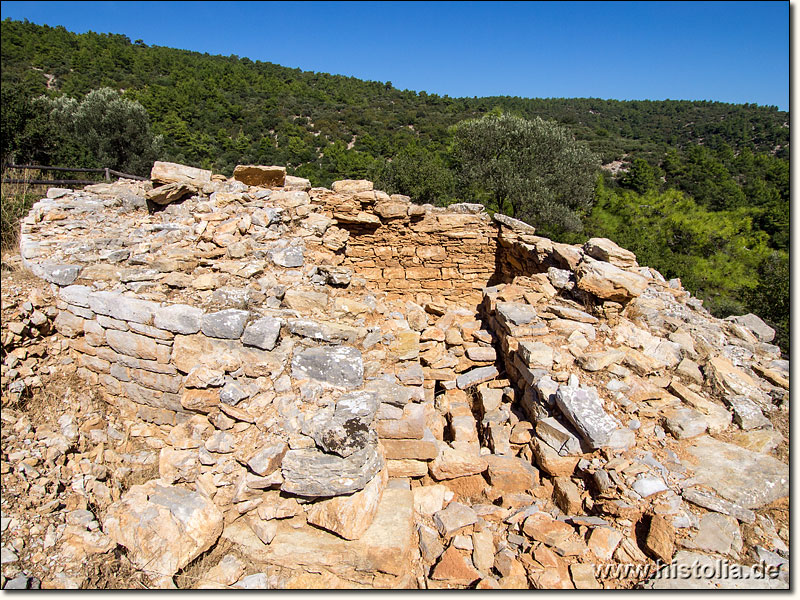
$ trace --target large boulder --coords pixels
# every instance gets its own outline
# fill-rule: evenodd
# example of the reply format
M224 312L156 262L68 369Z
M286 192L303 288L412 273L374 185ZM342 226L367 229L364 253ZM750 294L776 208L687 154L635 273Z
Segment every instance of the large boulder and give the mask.
M789 466L770 456L747 450L736 445L720 441L704 435L687 448L690 458L689 465L694 471L694 482L713 488L723 498L741 507L752 509L760 508L789 495Z
M283 186L286 180L286 167L253 165L237 165L234 170L233 177L236 180L251 186L268 187L279 187Z
M374 518L388 481L388 471L384 468L361 490L349 495L336 497L316 502L307 510L307 518L309 523L335 533L348 540L354 540L360 538L372 524Z
M621 268L633 268L638 267L635 254L628 250L622 248L612 241L606 238L592 238L583 245L584 252L589 256L596 259L610 263Z
M592 294L602 300L607 300L624 303L642 294L648 286L648 280L642 276L622 269L612 263L585 258L583 262L579 265L576 272L578 288Z
M117 543L127 548L129 558L137 568L147 572L156 578L170 577L214 544L221 534L223 525L223 515L210 499L199 493L153 480L142 485L134 486L117 502L109 507L103 523L103 531Z
M329 497L353 493L364 488L384 466L384 458L375 446L369 445L345 457L326 453L314 448L289 450L284 457L281 466L284 479L281 489L295 495L314 497Z
M159 184L163 185L173 183L180 183L189 184L197 188L202 188L203 184L210 183L212 171L168 162L156 161L152 168L150 177L154 184Z

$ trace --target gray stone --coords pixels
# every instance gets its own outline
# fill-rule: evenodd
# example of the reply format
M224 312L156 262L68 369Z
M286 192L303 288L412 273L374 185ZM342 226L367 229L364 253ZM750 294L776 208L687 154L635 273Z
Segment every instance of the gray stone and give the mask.
M315 449L307 449L289 450L284 457L281 466L284 481L281 487L283 491L301 496L326 497L349 494L364 488L367 484L383 467L384 461L375 446L370 445L345 458Z
M317 340L328 342L345 342L352 343L356 341L361 333L357 328L330 322L322 322L306 319L289 319L288 324L289 329L292 334Z
M10 549L6 547L2 547L0 550L0 564L8 564L13 563L18 561L18 555Z
M89 308L89 295L92 293L92 289L87 286L81 285L70 285L60 289L59 294L61 298L70 304L86 308Z
M220 391L220 401L231 406L235 406L244 399L249 398L251 394L249 390L232 381L227 381Z
M635 492L644 498L649 496L669 489L660 477L644 476L635 481L632 487Z
M542 368L549 369L552 367L554 354L553 348L549 345L541 342L537 342L526 340L522 340L519 344L517 352L519 357L526 366L533 368Z
M250 315L248 311L233 309L228 309L204 315L202 319L202 330L203 334L209 337L227 339L236 339L240 338Z
M52 187L47 189L46 196L49 199L56 199L72 193L73 190L66 188L60 188Z
M360 391L344 394L337 400L334 412L328 419L321 414L314 420L313 431L309 431L318 446L327 452L347 457L371 444L377 443L377 435L370 428L380 403L376 393L369 391Z
M507 323L512 326L518 326L527 324L538 320L538 316L536 311L533 306L525 303L498 302L496 310L498 316L501 321Z
M703 414L693 409L685 407L678 407L674 409L671 409L665 413L665 429L677 439L681 439L695 437L704 433L708 427L708 422Z
M136 567L156 576L170 577L213 545L222 533L223 515L210 499L202 494L179 487L165 486L157 480L152 480L143 485L134 486L117 502L108 507L103 520L103 531L115 542L128 548L128 557Z
M272 260L276 265L287 268L292 268L301 267L304 263L304 252L305 248L302 246L290 246L283 249L273 250L271 253Z
M89 305L92 311L100 315L108 316L121 321L131 321L144 324L150 324L158 307L157 303L106 291L92 292L89 298Z
M360 387L363 383L364 366L361 353L356 348L348 346L310 348L295 355L292 361L292 378L297 379L311 378L316 381L336 387L342 387L346 389L354 389Z
M769 326L755 314L750 313L742 316L730 316L725 319L747 328L762 342L771 342L775 336L775 330Z
M280 465L288 449L287 443L282 442L263 447L254 455L249 459L247 464L253 472L261 476L266 476L274 472Z
M34 589L31 583L34 578L29 577L23 574L15 577L15 578L8 580L5 584L3 588L5 590L21 590Z
M280 320L269 316L265 316L254 321L248 324L244 331L241 342L245 345L258 347L263 350L271 351L275 346L280 333L281 324Z
M789 467L775 458L739 447L733 444L722 442L708 436L702 436L686 449L690 456L687 465L694 470L694 481L714 489L722 497L744 508L753 509L762 507L788 495L789 491Z
M440 541L438 533L433 529L421 523L418 528L420 553L423 560L426 564L431 564L436 561L443 552L444 548Z
M401 383L411 385L421 385L424 381L424 372L421 365L417 362L416 362L405 368L397 370L397 378Z
M232 587L248 590L255 589L269 589L269 582L266 573L261 572L243 577L243 578L233 585Z
M561 411L587 443L593 448L597 449L606 445L611 441L612 435L620 426L616 419L605 411L601 400L593 388L586 389L564 385L560 385L556 394L555 402Z
M494 362L497 358L497 354L495 349L491 347L471 347L466 350L467 357L471 360L478 362Z
M683 542L686 547L735 557L742 548L742 538L738 523L735 518L710 511L701 517L698 531L694 538Z
M552 305L548 305L548 311L562 318L575 321L592 324L598 323L599 319L583 311L574 308L551 304ZM570 273L568 270L566 273Z
M455 501L450 503L447 507L437 512L433 516L434 523L440 534L445 538L449 538L456 532L462 528L473 524L477 522L478 516L474 510L468 506Z
M561 456L580 455L582 452L580 441L576 436L553 417L547 417L537 421L536 426L536 435L547 444L551 447Z
M485 213L485 208L482 204L472 203L455 203L447 206L447 212L462 214L478 214Z
M402 408L411 401L411 390L407 387L382 379L373 379L366 383L365 388L376 393L381 403L385 403L397 407Z
M529 235L533 235L536 231L534 227L520 220L510 217L499 212L495 212L492 218L497 222L517 232Z
M494 366L487 366L473 369L470 371L463 373L456 378L456 384L459 389L465 389L494 378L499 374L498 369Z
M60 264L41 264L42 277L47 281L62 286L67 286L71 284L77 279L82 267L78 265Z
M569 270L559 269L554 267L550 267L547 272L548 278L551 284L557 289L572 290L575 285L575 281L573 272Z
M771 422L766 418L757 404L745 396L739 395L728 395L725 399L732 409L734 416L733 420L737 424L745 431L758 428L772 428Z
M743 522L750 523L755 523L755 513L752 511L720 498L708 492L694 488L684 489L682 495L684 499L696 505L712 511L732 516Z
M175 333L187 335L197 333L201 329L204 312L202 309L183 304L176 304L162 307L156 309L154 315L154 325L159 328Z

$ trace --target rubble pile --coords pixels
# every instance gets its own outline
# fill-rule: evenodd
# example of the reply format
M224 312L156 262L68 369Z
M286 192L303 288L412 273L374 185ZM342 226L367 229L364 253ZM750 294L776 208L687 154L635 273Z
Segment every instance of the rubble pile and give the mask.
M17 546L2 546L5 578L37 577L50 587L92 585L74 561L123 549L125 562L149 587L332 588L608 588L663 584L655 562L727 559L747 570L760 563L774 565L775 577L755 582L781 588L788 583L787 466L788 364L770 342L775 333L753 315L716 320L676 280L668 281L609 240L594 239L579 247L553 243L519 221L464 203L441 209L375 190L369 181L340 181L323 190L276 167L240 166L231 179L182 165L155 163L150 182L121 181L77 190L51 189L23 221L20 248L23 264L49 285L54 301L22 304L23 326L4 331L4 389L35 387L23 361L39 357L25 336L51 333L67 366L103 398L109 421L95 422L97 406L77 397L63 407L52 432L20 411L4 412L15 433L3 438L3 470L44 493L27 501L53 504L57 520L39 528L52 534L42 556L61 557L58 576L20 571ZM621 563L653 566L638 576L604 576L598 567ZM695 585L746 587L754 582L722 576ZM149 466L152 476L131 482L130 475Z

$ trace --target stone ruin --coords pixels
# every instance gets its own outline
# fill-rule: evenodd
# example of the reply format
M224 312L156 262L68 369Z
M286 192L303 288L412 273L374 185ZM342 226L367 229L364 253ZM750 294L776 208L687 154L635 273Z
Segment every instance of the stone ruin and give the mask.
M465 203L439 208L375 190L371 181L337 181L324 190L277 167L239 166L231 179L199 169L157 161L149 182L120 181L89 186L82 190L50 189L22 222L20 249L25 266L50 284L57 301L56 329L65 337L82 378L120 411L132 428L158 442L158 478L133 487L107 506L101 532L158 586L171 587L175 575L222 540L230 541L261 570L246 577L235 555L225 556L196 587L551 588L618 588L619 582L598 576L594 564L729 559L749 569L760 560L779 565L780 578L759 581L760 587L787 585L788 536L760 510L788 496L788 465L773 455L786 440L774 424L788 420L788 364L771 342L775 332L753 315L716 320L675 280L668 281L608 239L592 239L582 246L554 243L520 221ZM754 582L721 578L693 581L696 586L742 587ZM743 545L741 527L756 525L762 534L760 546ZM654 575L642 585L657 588L676 584Z

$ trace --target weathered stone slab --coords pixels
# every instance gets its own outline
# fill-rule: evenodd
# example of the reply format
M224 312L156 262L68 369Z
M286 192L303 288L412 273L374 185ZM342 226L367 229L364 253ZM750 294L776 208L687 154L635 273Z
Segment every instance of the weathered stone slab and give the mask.
M242 338L242 344L249 346L254 346L264 350L270 351L274 348L280 333L281 324L280 320L275 318L266 316L258 319L248 324L245 329Z
M388 475L386 469L382 469L363 489L347 496L341 496L316 502L307 510L307 519L309 523L333 532L348 540L355 540L361 537L371 525L377 511L388 481Z
M470 452L453 448L444 443L440 445L439 454L430 465L429 469L432 476L438 480L451 479L473 475L483 472L488 466L486 458L475 452Z
M363 363L361 353L356 348L348 346L310 348L297 354L292 361L292 378L297 379L310 378L322 383L326 383L332 386L353 389L359 387L363 384Z
M92 292L89 298L89 305L92 311L100 315L108 316L121 321L132 321L144 324L151 324L155 311L159 308L156 303L111 292L104 291Z
M286 171L285 167L273 166L251 165L237 165L234 170L233 177L236 180L251 186L268 187L279 187L283 186L286 180Z
M611 263L589 259L584 259L576 271L578 288L590 293L601 299L624 303L642 294L647 287L649 281L641 275L623 270Z
M143 485L132 487L121 500L110 506L103 521L103 531L117 542L128 549L128 557L136 567L153 575L170 577L211 546L218 538L222 531L223 515L211 500L201 494L178 487L161 485L156 479Z
M735 395L725 397L727 402L733 411L733 421L746 431L758 428L771 427L771 422L764 415L757 404L745 396Z
M211 181L212 171L163 161L156 161L151 170L150 178L154 183L165 184L176 182L187 182L199 187Z
M456 384L459 389L465 389L494 378L500 373L495 366L487 366L473 369L456 377Z
M622 248L612 241L606 238L591 238L584 244L583 248L585 253L595 259L607 262L621 268L633 268L638 266L635 254L628 250Z
M755 513L752 511L720 498L713 494L696 488L683 489L682 495L684 499L696 505L712 511L732 516L743 522L750 523L755 522Z
M730 316L725 319L747 328L762 342L770 343L774 338L776 332L755 314L750 313L742 316Z
M47 281L62 286L67 286L73 283L77 278L82 268L80 265L59 264L43 264L41 267L41 276Z
M310 427L314 431L308 431L319 447L327 452L346 457L370 444L377 443L377 434L369 427L378 409L379 401L377 394L370 391L363 390L344 394L337 399L334 413L330 417L325 413L318 413L310 422Z
M699 553L682 550L676 553L671 564L665 565L652 577L642 584L642 588L658 590L725 589L786 589L788 585L776 577L757 575L752 567L729 563L720 569L720 563L714 557Z
M366 180L341 180L339 181L334 181L331 186L332 190L337 193L346 193L353 194L364 191L373 191L373 182Z
M520 220L510 217L499 212L493 214L493 219L497 222L507 227L516 232L529 235L533 235L536 231L534 227Z
M358 540L348 541L328 532L311 527L296 529L286 523L279 524L277 533L271 544L256 555L257 559L286 568L307 570L328 571L352 578L352 572L362 573L366 580L378 572L401 577L410 567L414 536L413 497L410 490L386 488L371 525Z
M227 339L237 339L241 337L251 312L237 309L226 309L218 312L206 314L202 317L202 330L203 334L209 337Z
M154 313L154 325L159 328L172 332L186 335L197 333L201 329L204 312L202 309L183 304L176 304L157 308Z
M447 507L437 512L433 516L433 520L440 534L446 539L450 537L459 530L477 522L478 516L472 508L459 502L451 502Z
M695 481L713 489L722 497L744 508L753 509L759 508L788 495L789 489L789 466L770 456L750 451L735 445L719 441L704 435L687 448L688 453L696 460L696 464L690 466L694 471Z
M302 496L326 497L349 494L364 488L369 481L383 468L384 460L374 446L368 446L345 458L332 454L328 454L316 449L289 450L284 457L281 465L284 481L281 489L287 492Z
M601 400L594 389L586 389L561 385L556 394L555 402L564 415L593 449L602 447L610 442L614 433L620 426L616 419L606 413Z

